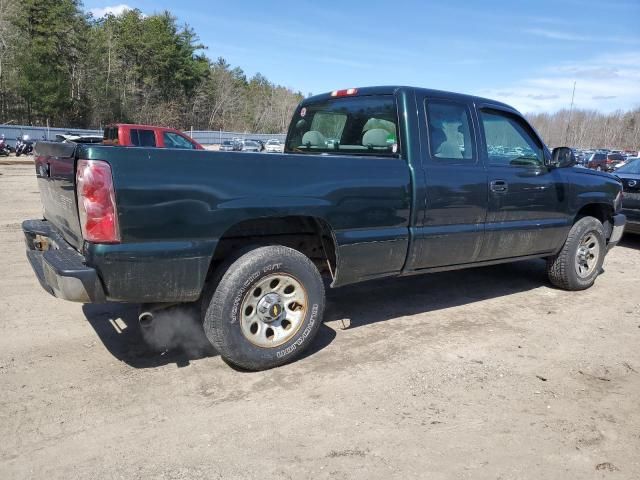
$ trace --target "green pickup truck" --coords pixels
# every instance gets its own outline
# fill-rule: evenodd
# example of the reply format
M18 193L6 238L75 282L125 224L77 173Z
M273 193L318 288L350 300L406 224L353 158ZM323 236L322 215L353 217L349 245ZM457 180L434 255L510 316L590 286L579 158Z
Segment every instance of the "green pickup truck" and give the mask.
M227 362L248 369L258 370L281 365L297 357L311 342L323 318L326 286L336 287L372 279L471 267L534 258L546 259L550 282L561 289L580 290L591 286L600 272L607 251L618 243L625 225L620 182L609 174L574 167L571 149L559 148L550 151L520 113L503 103L471 96L411 87L373 87L335 91L305 99L295 110L282 155L74 144L37 143L35 163L45 218L23 222L28 258L44 289L59 298L81 302L126 302L144 304L140 322L152 322L154 311L167 305L194 302L201 306L203 326L208 339Z

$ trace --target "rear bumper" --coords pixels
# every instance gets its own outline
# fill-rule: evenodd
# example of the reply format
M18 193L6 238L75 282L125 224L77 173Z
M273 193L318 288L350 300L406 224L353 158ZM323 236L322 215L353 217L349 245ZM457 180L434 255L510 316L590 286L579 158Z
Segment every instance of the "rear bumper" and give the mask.
M26 220L22 225L27 247L27 256L43 288L56 297L72 301L88 303L101 303L107 301L130 303L189 302L197 300L202 292L213 253L217 244L216 240L130 243L124 244L96 244L85 242L84 256L70 246L51 224L45 220Z
M42 287L53 296L66 300L87 303L100 303L106 301L104 290L96 270L86 265L84 257L72 247L44 220L27 220L22 223L27 249L27 257Z
M618 214L613 216L613 223L612 232L609 239L608 246L608 250L609 250L616 246L619 242L623 234L625 228L626 220L626 216L623 214Z

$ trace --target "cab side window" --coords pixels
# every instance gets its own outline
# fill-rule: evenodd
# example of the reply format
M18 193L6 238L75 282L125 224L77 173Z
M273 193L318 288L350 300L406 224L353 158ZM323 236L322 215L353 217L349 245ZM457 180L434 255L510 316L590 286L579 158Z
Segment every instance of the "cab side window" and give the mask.
M542 147L532 133L524 121L516 116L494 110L481 110L480 115L486 139L487 157L491 165L506 166L542 166L544 162L544 156Z
M194 149L194 145L188 140L180 135L172 132L164 132L163 135L164 143L166 148Z
M466 105L445 101L426 100L426 108L431 158L435 160L450 163L475 163L473 137L470 122L470 116Z

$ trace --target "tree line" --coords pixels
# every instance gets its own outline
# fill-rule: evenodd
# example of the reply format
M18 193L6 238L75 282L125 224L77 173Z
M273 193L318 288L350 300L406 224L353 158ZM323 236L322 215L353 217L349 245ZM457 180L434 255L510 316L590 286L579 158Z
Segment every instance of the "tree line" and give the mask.
M640 149L640 107L625 112L617 111L608 114L591 110L563 110L553 113L540 113L526 115L548 145L557 146L570 146L580 148L614 148L634 150Z
M244 131L256 133L284 132L295 107L303 97L299 92L274 84L259 73L249 78L240 67L232 67L225 59L209 60L195 31L187 25L179 25L175 17L168 12L146 16L138 10L129 10L118 16L109 15L97 19L84 12L80 0L0 0L0 123L96 128L112 122L151 123L185 129Z

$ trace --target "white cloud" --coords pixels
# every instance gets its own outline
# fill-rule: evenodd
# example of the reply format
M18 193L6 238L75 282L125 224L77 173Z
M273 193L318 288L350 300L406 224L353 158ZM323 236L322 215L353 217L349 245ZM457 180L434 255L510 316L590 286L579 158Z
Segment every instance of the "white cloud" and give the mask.
M541 76L529 78L511 86L504 86L479 92L483 96L496 99L512 105L522 112L538 112L543 111L552 112L570 106L574 81L576 85L574 107L582 109L593 109L608 112L619 109L626 110L640 106L640 51L598 56L588 60L579 62L568 62L544 69Z
M538 28L529 28L524 30L525 33L536 36L545 38L550 40L554 40L574 42L596 42L600 43L607 42L634 45L640 43L640 39L629 36L615 36L598 34L589 36L585 35L580 35L568 32L564 30L558 30Z
M580 35L576 35L565 31L561 31L551 30L536 28L531 28L529 29L525 29L524 31L529 34L539 36L550 39L558 40L577 41L582 41L589 40L588 38Z
M124 4L117 4L119 5L108 6L101 8L96 8L90 9L90 13L92 14L94 18L101 18L110 14L116 16L122 15L124 13L129 10L134 10L131 6Z

